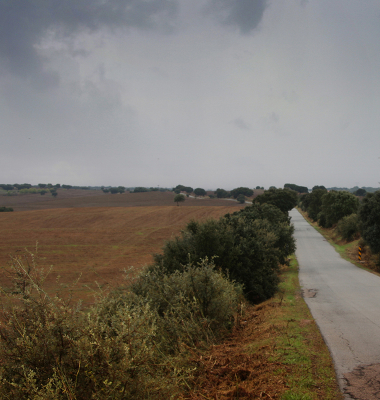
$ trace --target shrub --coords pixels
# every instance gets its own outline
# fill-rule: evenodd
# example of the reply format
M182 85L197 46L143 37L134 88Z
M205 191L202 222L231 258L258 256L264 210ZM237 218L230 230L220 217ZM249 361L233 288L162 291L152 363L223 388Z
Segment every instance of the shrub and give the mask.
M359 222L358 215L356 214L352 214L348 216L346 216L339 221L337 225L337 232L341 235L344 240L350 241L357 237L359 233Z
M132 287L134 293L148 301L151 307L155 309L160 317L157 322L160 340L161 351L168 352L180 351L183 344L193 347L198 346L202 343L209 344L221 336L232 327L235 313L242 298L242 291L241 286L231 281L220 272L215 269L214 263L204 259L195 265L191 264L186 265L182 271L176 271L170 274L166 274L157 266L144 272Z
M380 233L380 191L373 193L368 193L364 199L363 199L359 209L359 216L361 227L361 234L370 247L371 251L375 254L380 254L380 239L379 241Z
M50 296L42 288L47 275L36 266L36 254L29 253L28 257L12 257L11 274L13 286L1 293L7 296L6 302L13 305L9 308L3 308L0 318L0 398L27 400L54 399L93 400L114 399L166 399L176 397L182 390L194 367L188 359L188 348L210 342L231 326L241 291L237 285L227 279L206 260L195 266L187 265L183 273L176 272L168 277L152 271L142 276L134 292L118 290L108 294L100 293L96 305L86 310L81 310L79 305L73 306L58 295Z
M271 297L276 292L278 283L278 267L280 262L285 262L285 258L295 250L295 243L292 237L293 227L289 225L287 217L273 205L271 209L266 208L267 213L273 212L272 221L260 217L259 207L265 207L256 205L248 212L236 213L232 215L228 214L219 220L209 220L203 223L191 221L178 237L165 243L162 254L154 254L155 265L165 274L184 270L184 265L191 263L196 263L205 258L211 259L215 256L215 265L219 267L234 280L244 286L244 293L250 301L256 303ZM283 220L276 220L275 213L282 213Z
M245 200L245 196L243 194L239 194L236 199L239 203L244 204L246 199Z
M12 207L8 207L2 206L4 207L0 207L0 212L12 212L14 211Z
M327 228L331 227L336 224L344 217L358 212L359 201L357 197L349 192L341 191L330 191L322 196L322 203L321 210L325 217L325 227Z

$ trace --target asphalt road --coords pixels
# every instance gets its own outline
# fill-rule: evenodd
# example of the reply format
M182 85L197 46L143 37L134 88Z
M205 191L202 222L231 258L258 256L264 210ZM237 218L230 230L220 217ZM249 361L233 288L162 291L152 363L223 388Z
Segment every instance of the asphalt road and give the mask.
M293 209L290 213L295 229L295 236L297 243L296 256L300 265L299 277L305 300L327 344L334 361L339 384L343 393L347 385L343 375L360 367L365 367L372 364L380 364L380 277L361 269L342 259L332 246L311 226L307 222L297 210ZM357 398L346 395L346 399Z

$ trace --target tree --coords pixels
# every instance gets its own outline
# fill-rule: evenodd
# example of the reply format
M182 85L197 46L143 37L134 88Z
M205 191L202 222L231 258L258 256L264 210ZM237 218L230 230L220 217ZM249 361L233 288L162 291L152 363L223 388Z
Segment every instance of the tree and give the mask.
M317 221L318 217L322 210L322 198L327 192L327 190L320 189L316 189L309 193L306 194L301 197L301 208L308 213L308 216L314 220L312 221Z
M51 191L51 193L54 198L57 197L58 194L56 190L52 190L54 191Z
M319 217L320 225L327 228L331 227L336 224L344 217L358 212L359 201L357 197L351 193L343 191L331 191L323 195L322 200L321 214L322 222Z
M238 202L242 204L244 204L246 200L244 195L243 194L239 194L236 199L237 199Z
M184 202L185 200L185 196L181 194L176 194L174 198L174 202L178 203L177 204L177 206L179 206L179 202Z
M230 195L231 194L227 191L223 189L219 188L213 193L215 194L217 198L228 198Z
M371 250L375 254L380 254L380 191L373 193L367 193L366 197L362 201L359 208L359 217L361 229L361 234L364 239L368 244Z
M365 189L361 188L358 189L353 193L357 196L361 196L361 197L366 195L366 193L367 193Z
M194 192L196 196L206 196L206 191L204 189L200 188L196 188L195 190L194 188Z
M325 186L321 185L319 186L317 185L313 187L312 190L313 191L318 189L327 190Z
M282 212L287 213L298 204L297 203L298 197L296 192L292 190L288 189L284 189L278 188L280 189L274 189L266 190L263 194L256 197L253 201L253 203L263 204L266 203L271 204L279 208Z
M244 285L244 291L248 299L254 303L262 301L272 296L276 291L279 280L278 276L279 264L287 255L295 251L295 243L292 235L294 228L288 222L288 218L276 207L269 205L253 205L239 212L232 215L228 214L219 220L208 220L204 222L191 221L179 236L165 243L162 254L154 254L155 268L159 268L165 275L177 271L183 271L186 265L190 263L196 263L205 258L211 259L216 256L214 260L216 267L219 268L233 280ZM249 212L244 210L250 208Z
M299 193L308 193L308 188L303 186L299 186L295 184L290 184L288 183L284 185L284 188L287 188L295 191Z
M253 190L246 187L239 187L232 190L231 189L230 195L236 199L241 193L243 195L249 197L253 195Z

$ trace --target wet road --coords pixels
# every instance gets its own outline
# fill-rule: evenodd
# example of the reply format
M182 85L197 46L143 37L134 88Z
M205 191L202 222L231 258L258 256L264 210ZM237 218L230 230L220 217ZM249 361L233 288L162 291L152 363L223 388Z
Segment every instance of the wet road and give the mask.
M365 271L342 259L332 246L313 227L309 225L298 211L294 209L290 213L295 229L295 236L297 243L296 256L300 265L299 277L305 300L329 348L333 358L340 387L343 391L346 385L345 374L360 366L366 366L372 364L380 364L380 277ZM350 395L346 395L345 399L351 399Z

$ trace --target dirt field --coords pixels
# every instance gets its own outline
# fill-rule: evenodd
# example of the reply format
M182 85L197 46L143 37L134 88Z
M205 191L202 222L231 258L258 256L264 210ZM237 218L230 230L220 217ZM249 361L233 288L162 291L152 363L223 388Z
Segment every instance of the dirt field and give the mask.
M0 213L0 267L6 267L11 255L21 254L25 248L33 252L38 241L39 264L45 268L53 266L53 270L47 282L50 288L54 287L57 275L61 275L61 282L68 283L72 282L82 273L80 282L75 292L75 298L81 298L87 303L92 301L88 287L95 287L95 280L102 285L107 284L114 286L120 284L123 270L133 266L137 270L152 261L152 254L160 251L165 241L174 235L178 235L180 231L190 219L204 220L208 218L217 218L229 212L233 212L243 207L236 203L218 200L202 200L188 199L178 207L174 203L172 193L161 193L157 192L136 194L110 195L102 193L95 195L83 190L85 196L75 197L76 193L70 197L58 199L40 200L42 196L38 195L36 200L23 198L32 196L5 197L13 203L3 204L20 210L33 209L29 211ZM73 208L57 208L60 204L68 207L70 203ZM150 205L154 202L167 205ZM48 207L44 209L35 210L39 207ZM215 201L220 205L214 206Z
M152 192L142 193L106 194L99 190L87 190L71 189L69 190L59 189L56 199L49 194L42 195L38 194L34 194L15 196L0 196L0 206L12 207L16 211L24 211L48 209L61 208L106 207L122 207L171 206L176 205L174 202L174 194L171 192ZM185 202L181 203L180 207L193 206L232 206L241 207L239 203L235 201L220 199L204 199L187 197Z

